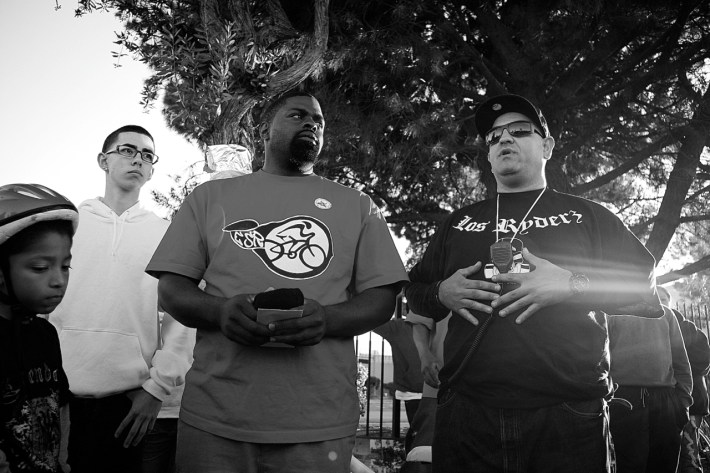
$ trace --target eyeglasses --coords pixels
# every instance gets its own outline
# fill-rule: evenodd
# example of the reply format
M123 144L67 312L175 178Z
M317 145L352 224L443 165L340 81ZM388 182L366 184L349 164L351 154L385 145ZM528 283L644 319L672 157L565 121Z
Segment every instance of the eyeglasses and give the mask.
M485 135L485 141L488 146L496 145L501 139L504 130L507 130L510 135L515 138L528 136L536 133L542 137L543 137L542 133L535 129L533 123L526 121L517 121L493 128Z
M123 157L133 159L136 155L140 155L141 159L145 162L153 165L157 163L159 159L159 157L153 153L145 150L141 151L134 146L129 144L120 144L122 145L117 145L115 150L108 151L103 154L117 153Z

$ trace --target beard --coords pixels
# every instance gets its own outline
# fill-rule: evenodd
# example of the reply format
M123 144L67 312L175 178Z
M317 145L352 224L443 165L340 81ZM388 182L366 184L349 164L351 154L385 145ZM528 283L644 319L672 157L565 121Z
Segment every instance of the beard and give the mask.
M299 170L308 165L314 165L318 159L319 150L316 144L306 140L295 138L291 141L290 150L290 156L289 163Z

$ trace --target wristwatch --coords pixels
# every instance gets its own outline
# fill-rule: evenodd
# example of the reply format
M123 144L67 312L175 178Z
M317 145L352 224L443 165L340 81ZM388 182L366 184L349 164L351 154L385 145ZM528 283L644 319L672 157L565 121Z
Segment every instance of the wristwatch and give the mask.
M590 281L588 277L583 274L579 273L573 273L569 279L569 284L571 292L575 296L582 295L588 290Z

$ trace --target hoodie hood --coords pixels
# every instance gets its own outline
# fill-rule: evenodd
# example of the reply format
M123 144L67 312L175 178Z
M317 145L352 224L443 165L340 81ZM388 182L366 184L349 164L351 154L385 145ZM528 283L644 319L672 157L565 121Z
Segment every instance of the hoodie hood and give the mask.
M102 197L98 197L94 199L88 199L80 204L79 209L84 210L108 221L119 220L128 223L136 223L155 216L153 213L146 209L138 202L124 212L119 216L107 205L103 201Z
M145 220L155 218L155 214L147 210L138 202L124 212L119 216L107 205L103 201L101 197L87 200L81 203L79 207L80 212L85 211L95 216L97 220L112 224L113 228L111 242L110 246L111 250L111 255L115 257L118 248L121 243L125 225L139 223Z

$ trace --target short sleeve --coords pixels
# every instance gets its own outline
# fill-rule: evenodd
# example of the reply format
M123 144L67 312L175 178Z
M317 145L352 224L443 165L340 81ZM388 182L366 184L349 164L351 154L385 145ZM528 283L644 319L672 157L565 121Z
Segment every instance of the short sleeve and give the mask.
M167 272L173 273L197 280L201 279L207 266L208 259L204 234L204 221L200 216L206 213L198 211L201 204L205 200L199 187L188 196L175 216L147 266L146 273L158 278L160 273Z
M368 289L398 283L403 283L407 281L407 275L384 217L379 209L367 195L361 194L360 200L362 224L357 246L353 279L354 287L354 293L358 294Z
M62 356L59 339L55 328L48 323L49 326L51 342L55 348L55 352L54 356L58 361L58 377L59 399L59 405L63 406L69 403L73 396L70 390L68 378L63 368Z
M405 292L409 305L414 312L420 316L431 317L438 321L442 319L449 313L449 309L440 304L434 294L438 288L435 283L450 276L444 272L444 263L448 256L445 249L446 241L453 216L451 214L438 229L426 249L422 258L412 269L409 274L411 283L406 287Z
M597 204L598 228L600 232L602 255L591 263L590 267L581 269L589 278L593 287L603 288L604 294L603 300L599 300L598 291L590 291L588 303L591 307L599 308L610 313L620 313L648 317L661 317L663 313L655 289L655 261L652 255L618 218L606 209Z

